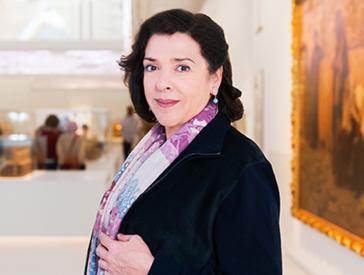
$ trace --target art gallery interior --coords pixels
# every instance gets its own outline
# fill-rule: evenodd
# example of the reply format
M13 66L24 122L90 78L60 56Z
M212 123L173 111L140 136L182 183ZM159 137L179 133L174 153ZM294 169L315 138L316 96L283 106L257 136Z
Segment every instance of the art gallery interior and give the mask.
M299 122L294 113L299 96L294 92L300 84L295 79L294 35L293 0L272 1L268 0L6 0L0 0L0 234L0 273L11 275L82 275L91 231L102 194L110 184L123 159L120 130L121 121L131 101L117 62L121 56L129 52L132 39L142 21L159 11L174 8L180 8L207 14L223 27L228 42L234 83L243 92L242 99L245 109L244 118L234 123L237 129L251 138L260 146L272 164L279 185L281 204L280 220L284 275L362 275L364 271L364 236L353 232L342 234L334 228L321 226L321 231L307 224L292 214L297 167L295 151L298 137L294 133ZM46 170L37 168L33 151L36 132L49 114L57 114L62 126L71 120L78 125L77 133L87 139L86 170ZM345 4L364 13L364 4L355 0L340 0ZM328 1L306 0L310 12L318 5L329 5ZM362 211L358 218L364 221L364 195L355 197ZM355 49L364 48L362 41Z

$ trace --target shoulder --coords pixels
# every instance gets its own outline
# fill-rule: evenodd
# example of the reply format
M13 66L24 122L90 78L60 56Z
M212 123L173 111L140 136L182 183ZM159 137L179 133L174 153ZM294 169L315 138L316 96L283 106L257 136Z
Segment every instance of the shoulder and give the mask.
M66 133L62 133L59 135L58 142L61 142L67 138L67 134Z
M224 139L221 150L221 156L224 161L230 163L230 161L240 165L240 168L243 169L255 163L268 162L268 161L262 151L254 141L238 131L238 130L231 126L229 126L224 137Z
M61 133L58 139L59 143L60 142L68 141L72 139L73 135L70 133L64 132L66 133Z
M233 180L226 184L230 185L231 191L236 188L248 195L253 193L256 194L261 193L273 195L274 199L279 201L279 196L277 184L273 169L269 161L256 143L233 127L229 127L224 137L219 164L221 173L224 173L226 178L230 178L230 175L235 175Z

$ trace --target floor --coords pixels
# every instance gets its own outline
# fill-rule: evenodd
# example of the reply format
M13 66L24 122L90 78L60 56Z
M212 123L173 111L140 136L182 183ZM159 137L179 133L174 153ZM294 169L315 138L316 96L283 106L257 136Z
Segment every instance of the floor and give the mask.
M288 255L284 253L283 254L283 274L286 275L311 275L305 271Z
M0 238L0 260L1 274L14 275L78 275L82 274L84 265L88 241L88 237L6 237Z

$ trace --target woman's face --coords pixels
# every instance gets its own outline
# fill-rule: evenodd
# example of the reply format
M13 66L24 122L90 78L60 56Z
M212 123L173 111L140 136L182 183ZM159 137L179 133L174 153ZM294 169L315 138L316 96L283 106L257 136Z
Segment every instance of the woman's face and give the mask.
M201 53L199 44L187 34L177 32L171 35L164 35L156 34L151 37L146 47L143 63L144 69L144 87L146 99L152 111L161 125L165 126L168 139L174 133L187 121L196 115L207 105L211 94L216 94L221 81L222 68L218 69L215 73L210 74L207 62Z

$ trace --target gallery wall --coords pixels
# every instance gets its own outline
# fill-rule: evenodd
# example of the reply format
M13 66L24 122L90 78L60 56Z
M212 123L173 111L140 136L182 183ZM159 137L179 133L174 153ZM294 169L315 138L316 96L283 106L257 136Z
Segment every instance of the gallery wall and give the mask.
M233 79L233 85L242 91L242 99L245 110L244 118L236 123L237 128L242 131L251 134L253 131L253 123L245 123L254 119L252 95L253 85L251 76L252 58L251 51L252 53L251 32L251 8L246 8L252 6L251 1L226 1L210 0L205 2L201 10L201 12L205 13L212 17L215 21L223 27L227 41L229 45L229 54L232 65Z
M259 123L263 125L263 148L273 165L279 184L281 196L281 219L282 241L284 252L292 257L308 274L317 275L327 274L334 275L356 275L363 274L364 266L364 259L353 252L299 221L291 216L291 160L292 156L291 141L291 68L292 64L291 51L291 23L292 5L290 0L276 1L265 0L249 1L229 1L207 0L203 10L221 24L225 30L230 45L234 76L234 82L241 88L247 89L245 93L245 104L247 111L247 134L254 138L254 124ZM254 78L260 71L263 76L263 102L256 102L253 89ZM254 110L260 103L264 108L263 121L255 122L254 117Z

